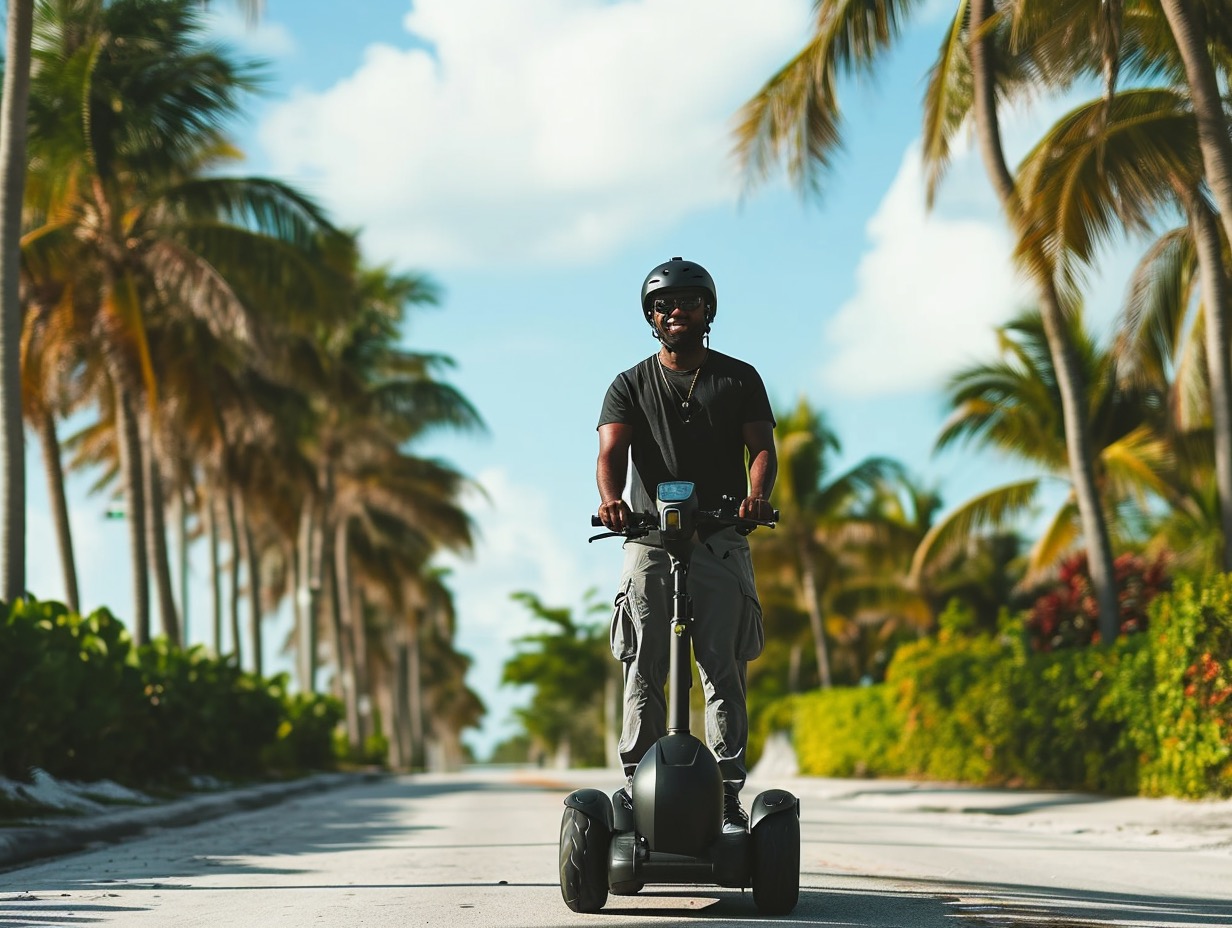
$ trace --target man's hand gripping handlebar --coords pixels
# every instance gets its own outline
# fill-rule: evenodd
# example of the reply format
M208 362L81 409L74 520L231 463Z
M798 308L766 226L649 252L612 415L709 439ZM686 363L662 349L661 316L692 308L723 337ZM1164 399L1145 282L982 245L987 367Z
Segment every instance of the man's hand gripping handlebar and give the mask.
M768 520L745 518L738 515L739 500L724 496L724 501L732 508L707 511L702 509L696 513L697 527L736 527L741 534L748 534L758 527L774 528L780 517L779 509L772 510L772 518ZM611 537L642 538L660 526L660 514L653 512L633 512L621 501L623 527L589 537L588 542ZM600 515L591 515L591 527L599 527L606 524Z

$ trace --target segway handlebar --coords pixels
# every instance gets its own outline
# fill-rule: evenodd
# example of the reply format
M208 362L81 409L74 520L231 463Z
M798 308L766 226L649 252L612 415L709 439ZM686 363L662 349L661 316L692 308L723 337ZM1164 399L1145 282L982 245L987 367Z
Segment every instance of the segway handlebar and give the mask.
M721 508L716 510L698 510L694 516L698 527L735 527L743 534L747 534L759 527L774 528L780 517L779 509L773 510L772 519L767 521L744 518L737 515L738 508L726 509ZM611 537L623 537L627 539L641 538L660 527L660 514L653 512L632 512L631 523L621 531L609 531L590 537L588 542ZM598 515L591 515L591 527L599 527L604 525ZM724 496L725 501L738 504L738 501Z

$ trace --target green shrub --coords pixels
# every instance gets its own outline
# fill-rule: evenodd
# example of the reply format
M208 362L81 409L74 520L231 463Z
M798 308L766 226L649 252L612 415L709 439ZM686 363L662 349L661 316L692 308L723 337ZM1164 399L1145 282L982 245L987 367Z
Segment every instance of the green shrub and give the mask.
M828 776L906 775L989 784L1008 783L1112 793L1199 797L1232 795L1232 575L1221 575L1199 585L1184 580L1150 604L1148 632L1123 636L1111 647L1069 647L1029 654L1023 621L1003 616L999 635L969 635L962 610L947 610L939 636L900 647L888 668L886 684L866 688L820 691L779 701L763 710L763 718L780 727L788 717L802 773Z
M1077 789L1112 794L1134 794L1137 790L1141 752L1138 729L1150 684L1148 643L1143 635L1120 639L1113 648L1079 648L1048 654L1035 654L1009 668L1009 695L1013 708L1006 730L1000 777L1030 786Z
M891 688L884 683L855 688L838 688L817 691L787 700L780 704L791 709L791 730L800 772L809 775L838 777L891 776L904 773L899 748L902 727Z
M991 783L1001 779L1006 750L1007 730L1015 707L1009 682L1013 667L1021 658L1020 651L989 635L963 636L943 632L935 639L925 639L900 648L887 670L887 684L892 688L902 721L901 758L906 773L936 779Z
M1141 736L1146 752L1141 779L1144 794L1192 797L1232 795L1232 575L1222 574L1203 583L1199 591L1191 581L1178 581L1175 591L1156 600L1151 613L1152 627L1153 683L1148 728Z
M164 777L204 772L225 777L245 777L261 773L261 751L275 741L284 713L281 688L239 668L232 658L211 657L200 645L186 650L172 647L163 639L139 648L138 659L148 716L145 762L150 770L159 770Z
M84 780L108 778L130 783L168 782L203 773L235 778L260 775L276 761L280 772L333 766L331 738L342 712L334 699L288 694L285 674L266 680L241 670L232 659L211 657L200 647L183 650L159 641L136 650L121 623L104 608L84 617L71 613L62 604L22 599L11 606L0 602L0 775L21 780L36 766L57 777Z
M266 748L263 755L264 764L270 769L285 772L334 768L337 758L333 742L333 735L343 717L343 706L337 698L317 694L285 693L286 677L282 675L274 679L283 692L284 717L278 728L276 740Z
M20 600L12 607L0 605L0 775L24 779L31 767L38 766L55 775L70 778L91 776L130 779L138 769L141 708L139 675L130 662L131 642L122 625L104 608L84 617L71 613L60 603Z

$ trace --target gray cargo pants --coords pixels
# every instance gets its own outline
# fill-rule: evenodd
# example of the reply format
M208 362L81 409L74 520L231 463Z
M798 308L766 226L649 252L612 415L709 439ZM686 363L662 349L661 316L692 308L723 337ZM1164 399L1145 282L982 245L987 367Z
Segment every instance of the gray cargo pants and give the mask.
M695 615L693 647L705 700L706 740L718 760L723 779L742 787L746 776L745 757L748 729L746 702L746 663L761 653L765 638L747 539L729 527L694 545L687 587ZM630 776L645 753L667 730L667 702L664 690L669 670L672 600L668 555L663 549L630 541L624 545L625 558L620 586L615 600L610 641L614 656L623 662L625 684L622 734L618 747L626 775Z

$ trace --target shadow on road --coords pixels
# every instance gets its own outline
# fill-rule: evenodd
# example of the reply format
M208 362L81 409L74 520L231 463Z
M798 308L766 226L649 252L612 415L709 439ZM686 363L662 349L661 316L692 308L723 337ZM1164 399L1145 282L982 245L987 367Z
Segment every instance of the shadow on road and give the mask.
M727 926L760 923L751 893L710 887L649 887L637 896L611 896L599 916L574 916L565 909L554 881L447 881L426 879L409 865L403 879L388 880L388 872L373 873L369 882L336 882L312 855L377 848L422 852L448 848L508 848L519 855L555 842L530 841L517 829L493 832L479 843L453 844L441 819L417 819L414 800L472 793L476 803L505 803L505 795L559 790L558 785L493 783L464 779L422 782L412 778L392 778L380 782L331 792L326 800L294 799L273 809L215 821L191 829L148 836L145 841L116 845L105 852L0 875L0 928L32 928L123 923L129 914L148 914L160 904L153 897L190 892L305 893L324 891L413 894L418 891L455 889L458 909L487 909L484 925L512 925L499 914L540 907L545 915L534 927L557 925L663 926L685 921ZM1232 902L1148 894L1091 892L1008 882L955 881L898 876L888 887L859 874L815 870L804 874L805 887L794 913L773 923L851 928L1107 928L1118 924L1157 928L1224 928L1232 924ZM281 877L263 883L261 875Z

